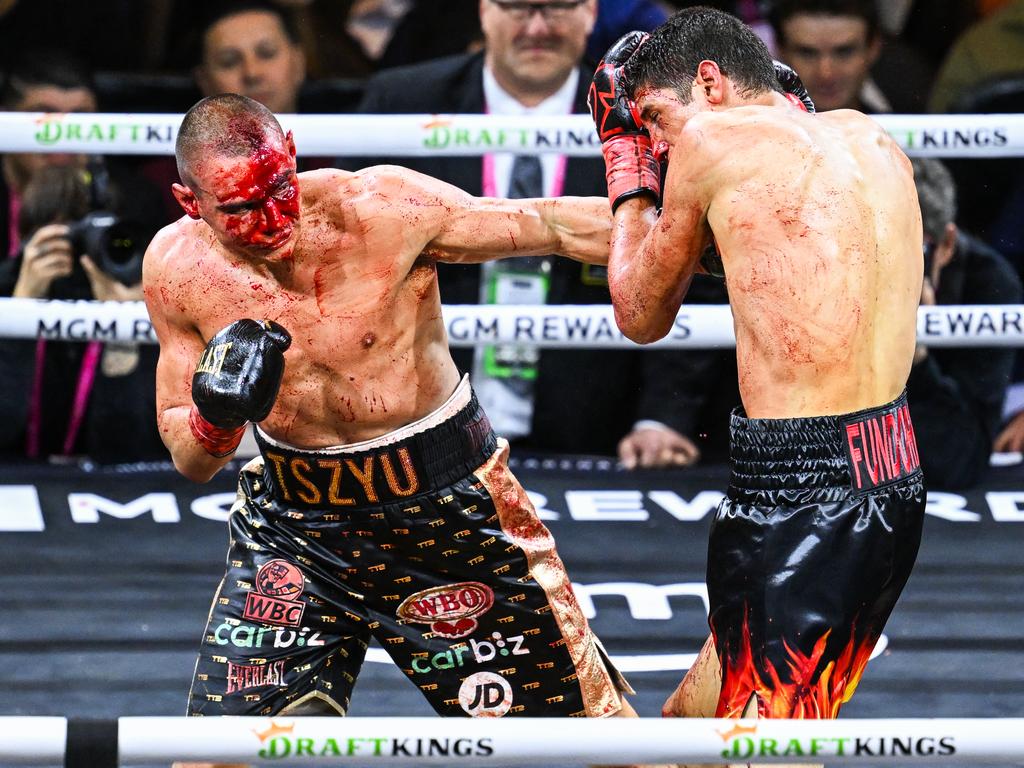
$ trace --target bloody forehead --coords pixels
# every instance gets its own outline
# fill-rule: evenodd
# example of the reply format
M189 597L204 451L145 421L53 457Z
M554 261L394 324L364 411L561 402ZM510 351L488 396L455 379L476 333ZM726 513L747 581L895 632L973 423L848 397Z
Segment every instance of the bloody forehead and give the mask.
M237 143L247 145L254 153L267 143L267 131L265 125L253 115L245 114L231 116L227 125L227 136Z
M221 201L233 199L256 199L265 197L271 189L291 168L291 157L288 151L272 138L260 132L259 140L246 147L248 151L241 155L227 154L213 147L202 166L207 183L202 186Z

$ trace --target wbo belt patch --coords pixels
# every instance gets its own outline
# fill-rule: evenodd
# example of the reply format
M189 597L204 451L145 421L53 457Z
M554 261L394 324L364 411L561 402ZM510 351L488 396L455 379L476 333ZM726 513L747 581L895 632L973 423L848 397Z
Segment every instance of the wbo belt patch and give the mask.
M491 588L481 582L461 582L421 590L407 597L397 608L396 615L406 622L428 624L433 632L445 638L456 639L464 637L475 631L478 625L476 618L490 609L494 601L494 594Z
M865 492L889 485L920 472L920 460L908 405L904 396L890 406L845 417L840 420L843 431L843 441L854 491Z

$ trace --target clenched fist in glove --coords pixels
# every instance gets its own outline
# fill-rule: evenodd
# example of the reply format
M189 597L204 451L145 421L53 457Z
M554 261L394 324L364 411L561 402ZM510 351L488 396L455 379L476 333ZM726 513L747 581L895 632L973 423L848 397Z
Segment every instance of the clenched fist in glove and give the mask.
M789 66L775 59L774 66L777 80L787 98L797 106L810 113L815 113L815 106L807 90L798 74Z
M275 321L243 319L230 324L211 338L195 370L192 382L192 395L194 403L189 420L192 433L209 454L216 457L226 457L237 448L248 422L261 422L271 411L282 380L284 369L284 352L291 344L290 334Z
M623 36L610 48L596 69L588 95L588 104L596 126L606 164L606 174L609 196L613 212L625 200L647 194L656 202L660 198L661 186L660 167L653 150L650 137L642 125L634 103L622 88L622 70L625 63L647 38L647 33L635 31Z

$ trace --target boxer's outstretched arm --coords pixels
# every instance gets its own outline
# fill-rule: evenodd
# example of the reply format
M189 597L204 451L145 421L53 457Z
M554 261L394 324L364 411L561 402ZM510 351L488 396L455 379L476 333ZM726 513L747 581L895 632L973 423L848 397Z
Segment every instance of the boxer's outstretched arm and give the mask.
M571 197L524 199L478 198L440 180L404 169L381 168L371 182L398 210L393 212L404 221L419 226L421 236L426 239L423 251L426 255L445 262L477 263L506 257L557 254L588 263L603 265L607 263L611 225L611 215L606 197Z
M507 257L556 254L589 264L605 265L608 261L612 220L606 199L595 197L570 197L509 200L505 199L468 197L447 219L428 247L436 251L438 260L450 262L475 263Z
M148 312L160 346L156 375L156 414L160 436L171 454L176 468L181 474L196 482L207 482L232 456L214 457L197 442L189 426L189 416L192 408L191 385L194 369L206 346L198 330L164 301L161 286L165 284L164 263L165 250L162 246L166 241L158 234L148 249L144 259L143 289Z

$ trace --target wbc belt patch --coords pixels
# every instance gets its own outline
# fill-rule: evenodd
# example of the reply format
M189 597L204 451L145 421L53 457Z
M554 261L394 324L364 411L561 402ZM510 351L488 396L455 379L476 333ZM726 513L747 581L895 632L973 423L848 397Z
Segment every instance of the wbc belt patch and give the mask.
M876 410L860 412L840 419L843 438L853 490L858 493L871 491L894 483L920 472L920 460L908 405L904 395L892 404Z

